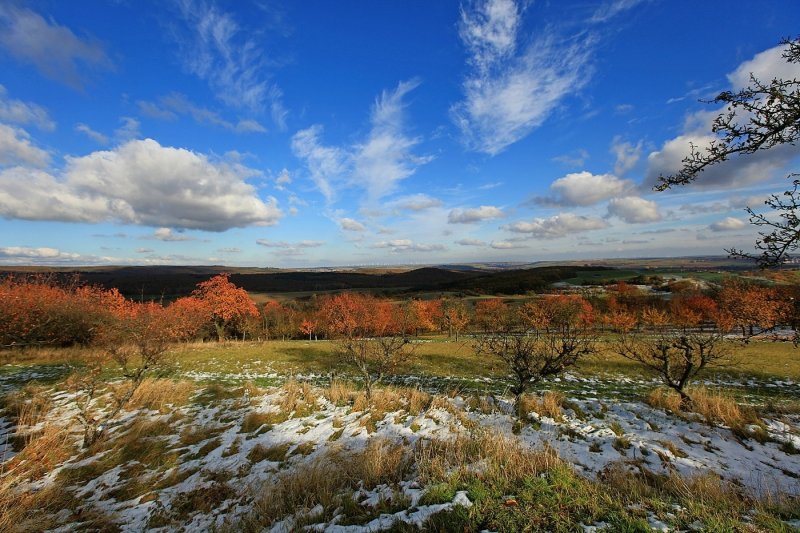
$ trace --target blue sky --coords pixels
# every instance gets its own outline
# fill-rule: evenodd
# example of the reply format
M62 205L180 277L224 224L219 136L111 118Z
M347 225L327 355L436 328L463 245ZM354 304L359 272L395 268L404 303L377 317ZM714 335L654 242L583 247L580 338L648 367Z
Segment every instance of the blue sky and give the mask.
M550 2L498 0L468 2L170 1L10 1L0 4L0 264L211 264L294 267L338 265L411 264L719 254L731 246L751 249L755 236L743 208L760 206L769 194L782 191L800 148L783 147L719 166L689 187L659 194L650 190L659 174L676 170L692 142L701 145L711 140L710 124L719 107L704 102L722 91L744 87L751 72L763 78L800 76L800 67L787 65L780 57L779 39L796 34L800 8L796 1L760 2L746 9L720 1L697 2L640 0Z

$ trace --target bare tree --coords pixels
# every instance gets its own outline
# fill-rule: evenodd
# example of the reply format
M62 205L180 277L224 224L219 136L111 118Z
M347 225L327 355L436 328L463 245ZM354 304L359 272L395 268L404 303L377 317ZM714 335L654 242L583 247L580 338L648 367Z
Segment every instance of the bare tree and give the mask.
M338 341L338 353L341 361L357 370L363 378L366 396L370 400L373 386L379 383L388 375L392 374L402 365L409 361L414 355L414 348L407 338L400 336L384 336L368 338L362 337L345 338Z
M594 339L583 332L573 331L566 335L542 332L532 335L526 335L519 333L505 333L485 335L475 340L474 347L478 354L500 359L512 374L514 380L511 390L515 396L515 404L519 401L520 397L532 387L547 378L561 374L564 370L572 366L581 358L596 352Z
M800 80L775 78L770 81L758 79L751 73L749 86L737 92L724 91L710 103L725 104L725 110L717 116L712 125L712 131L717 137L708 147L690 146L690 154L682 160L683 166L675 174L659 177L660 182L654 189L662 191L676 185L685 185L694 181L708 168L738 156L744 156L783 145L794 145L800 138ZM747 208L752 224L764 229L754 247L761 253L754 255L736 249L726 250L733 256L755 259L763 268L778 265L800 245L800 220L797 213L800 203L798 174L791 174L787 177L793 180L791 188L782 193L773 195L764 204L778 214L777 218L758 213L753 209ZM800 38L783 40L784 47L783 58L789 63L800 63Z
M695 377L708 367L719 366L730 360L731 352L730 344L726 342L721 329L705 330L698 328L676 328L670 325L667 314L653 310L646 310L644 314L645 327L637 331L622 331L614 350L623 357L639 363L655 375L668 387L680 394L682 404L687 406L691 404L691 398L687 391L687 387Z
M520 397L532 387L545 379L559 374L585 356L597 353L595 338L590 329L591 317L591 306L579 296L557 296L547 298L539 303L540 312L531 320L530 308L517 308L520 317L504 325L514 324L520 327L516 330L506 329L478 337L474 343L476 353L501 360L511 373L514 380L511 390L515 396L515 405L519 404Z
M129 402L145 378L166 368L166 351L176 338L173 315L158 304L131 304L109 317L98 336L97 345L101 349L88 358L82 371L73 375L70 381L73 389L78 393L76 400L79 409L78 418L84 429L83 447L88 447L100 439L108 425L113 422ZM96 401L99 393L109 392L106 373L114 368L121 374L123 381L110 388L111 405L103 409L98 408Z

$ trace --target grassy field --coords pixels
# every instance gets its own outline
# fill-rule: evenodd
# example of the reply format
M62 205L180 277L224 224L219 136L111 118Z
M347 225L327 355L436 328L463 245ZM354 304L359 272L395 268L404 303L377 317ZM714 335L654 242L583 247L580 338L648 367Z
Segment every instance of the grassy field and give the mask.
M317 383L327 383L334 375L357 379L351 370L341 364L336 352L336 342L293 340L258 342L194 343L177 346L170 352L172 375L187 377L204 382L221 381L239 383L250 381L260 385L270 385L282 382L291 375ZM723 388L751 403L790 402L796 399L800 377L800 350L787 342L752 341L746 344L731 342L732 358L725 367L709 369L699 377L709 385ZM508 385L507 372L500 361L475 355L469 336L456 341L441 335L415 339L413 361L398 370L394 383L417 384L430 390L443 392L453 388L502 393ZM568 379L560 379L542 384L542 389L555 388L582 396L602 391L626 398L638 395L655 385L653 378L637 364L614 353L612 337L600 339L601 349L597 355L585 358L568 372ZM0 352L0 382L57 381L67 375L73 366L79 366L88 349L39 349Z

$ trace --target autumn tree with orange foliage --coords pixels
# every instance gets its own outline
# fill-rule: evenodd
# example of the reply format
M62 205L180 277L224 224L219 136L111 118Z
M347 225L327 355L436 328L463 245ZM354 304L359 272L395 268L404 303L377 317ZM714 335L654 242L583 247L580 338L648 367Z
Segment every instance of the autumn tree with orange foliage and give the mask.
M308 335L308 340L311 341L312 339L312 334L316 331L317 325L313 320L307 319L303 319L299 327L300 332L304 335Z
M275 338L279 338L285 340L295 335L299 327L299 313L294 307L272 300L265 303L261 308L261 314L264 334L266 339Z
M257 307L246 291L232 283L229 279L229 274L225 273L213 277L206 281L199 283L191 295L201 300L209 306L211 313L211 318L216 331L218 340L223 341L226 337L228 332L236 333L247 318L259 318L259 313Z
M455 340L458 341L459 333L469 324L471 317L470 310L464 302L460 299L451 298L444 300L441 306L442 310L441 314L444 327L448 332L448 337L455 335Z
M489 298L491 299L482 300L476 303L475 307L474 320L480 331L485 332L496 332L506 328L509 324L510 315L508 306L501 298Z
M770 332L783 323L790 322L789 316L792 308L792 302L784 297L777 288L764 286L745 282L739 279L726 279L720 290L717 299L720 312L732 326L739 329L743 338L747 339L758 333Z
M96 334L97 326L106 314L121 304L124 299L116 289L107 290L80 284L76 277L61 283L53 276L45 275L28 276L9 276L0 281L0 345L7 347L42 345L64 346L90 343Z
M212 320L212 314L210 306L205 300L191 296L177 299L176 301L169 305L167 309L172 316L170 323L173 329L172 333L175 339L185 341L191 340L203 335L203 331L209 326Z

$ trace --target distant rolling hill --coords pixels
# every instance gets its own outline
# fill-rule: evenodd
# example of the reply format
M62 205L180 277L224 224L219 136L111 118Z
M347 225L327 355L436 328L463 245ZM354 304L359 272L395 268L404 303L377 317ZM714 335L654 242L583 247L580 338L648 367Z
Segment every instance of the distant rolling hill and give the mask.
M231 281L250 292L265 293L342 291L351 289L399 292L458 292L474 294L515 294L542 290L554 282L575 277L581 271L610 270L606 267L591 266L556 266L496 271L426 267L412 270L363 273L356 270L344 271L288 271L267 269L194 266L143 266L139 267L91 268L74 270L46 268L40 269L32 268L0 270L0 274L42 271L65 279L77 275L86 283L116 289L129 298L161 298L171 299L190 294L198 283L222 272L231 272Z

